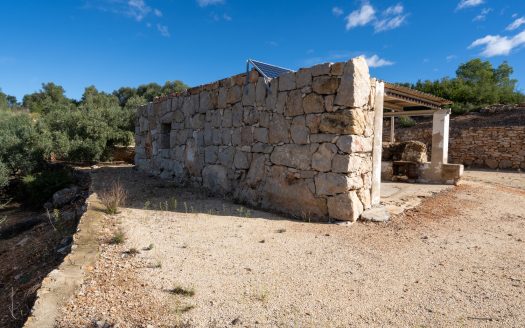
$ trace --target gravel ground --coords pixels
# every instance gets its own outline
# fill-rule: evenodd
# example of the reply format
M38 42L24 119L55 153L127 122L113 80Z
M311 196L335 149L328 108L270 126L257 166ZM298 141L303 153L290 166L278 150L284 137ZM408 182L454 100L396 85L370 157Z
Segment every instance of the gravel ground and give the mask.
M128 239L121 245L102 244L100 259L79 292L62 311L59 327L85 326L97 321L101 328L104 323L127 327L234 327L367 327L372 326L431 327L523 327L525 316L525 191L512 185L495 184L478 172L475 181L467 180L459 186L424 199L419 206L394 217L391 222L384 224L357 223L350 226L292 221L270 213L252 210L190 190L182 189L135 171L128 167L100 168L93 178L98 189L119 178L130 194L130 202L120 215L107 218L106 241L121 228ZM525 187L525 174L516 174L511 180ZM127 254L131 248L139 251L136 255Z

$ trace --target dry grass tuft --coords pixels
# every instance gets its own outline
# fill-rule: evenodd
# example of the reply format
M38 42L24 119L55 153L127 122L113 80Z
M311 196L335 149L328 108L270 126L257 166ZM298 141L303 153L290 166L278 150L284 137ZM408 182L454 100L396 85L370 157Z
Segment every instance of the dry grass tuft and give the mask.
M117 181L112 183L111 187L107 190L100 193L99 196L101 202L104 206L107 214L113 215L119 213L119 208L125 204L127 197L127 192L124 187L120 182L121 181Z
M191 297L195 295L195 293L194 289L187 289L183 287L179 286L177 286L172 289L168 291L173 294L178 295L189 297Z

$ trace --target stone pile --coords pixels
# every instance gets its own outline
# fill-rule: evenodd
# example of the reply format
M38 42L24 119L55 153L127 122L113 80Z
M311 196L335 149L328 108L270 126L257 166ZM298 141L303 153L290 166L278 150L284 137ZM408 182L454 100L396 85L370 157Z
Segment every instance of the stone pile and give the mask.
M256 71L236 76L190 89L183 93L151 103L138 110L136 122L136 151L135 162L138 168L165 178L204 187L217 195L232 195L236 200L258 207L275 210L306 219L331 219L355 221L365 209L370 208L375 82L371 78L364 58L357 58L345 63L327 63L285 74L271 81L269 87Z

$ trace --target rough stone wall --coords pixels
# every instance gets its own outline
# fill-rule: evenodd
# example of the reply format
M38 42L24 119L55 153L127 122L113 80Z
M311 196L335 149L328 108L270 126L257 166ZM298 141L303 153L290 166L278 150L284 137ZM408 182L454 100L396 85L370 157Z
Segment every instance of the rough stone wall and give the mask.
M375 85L375 80L370 79L368 68L363 58L357 58L345 63L327 63L286 74L272 80L269 91L262 77L255 71L251 71L246 85L246 73L191 89L183 93L157 101L139 109L136 122L136 151L135 162L138 168L169 179L204 187L216 194L232 196L238 201L308 219L356 220L370 204Z
M480 127L458 128L451 128L449 136L449 162L468 166L489 168L494 169L498 168L505 169L525 169L525 126L506 126L504 127ZM396 141L401 141L416 140L424 142L430 150L432 138L432 133L431 128L414 128L396 129L395 134ZM385 127L384 134L384 141L388 141L390 134Z

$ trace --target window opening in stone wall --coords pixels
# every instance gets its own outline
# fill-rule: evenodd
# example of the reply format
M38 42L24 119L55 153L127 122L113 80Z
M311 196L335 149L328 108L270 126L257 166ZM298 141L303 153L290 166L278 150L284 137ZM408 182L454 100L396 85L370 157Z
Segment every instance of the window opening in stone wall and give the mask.
M171 127L171 123L162 123L161 126L161 137L160 148L163 149L170 149L170 137Z

